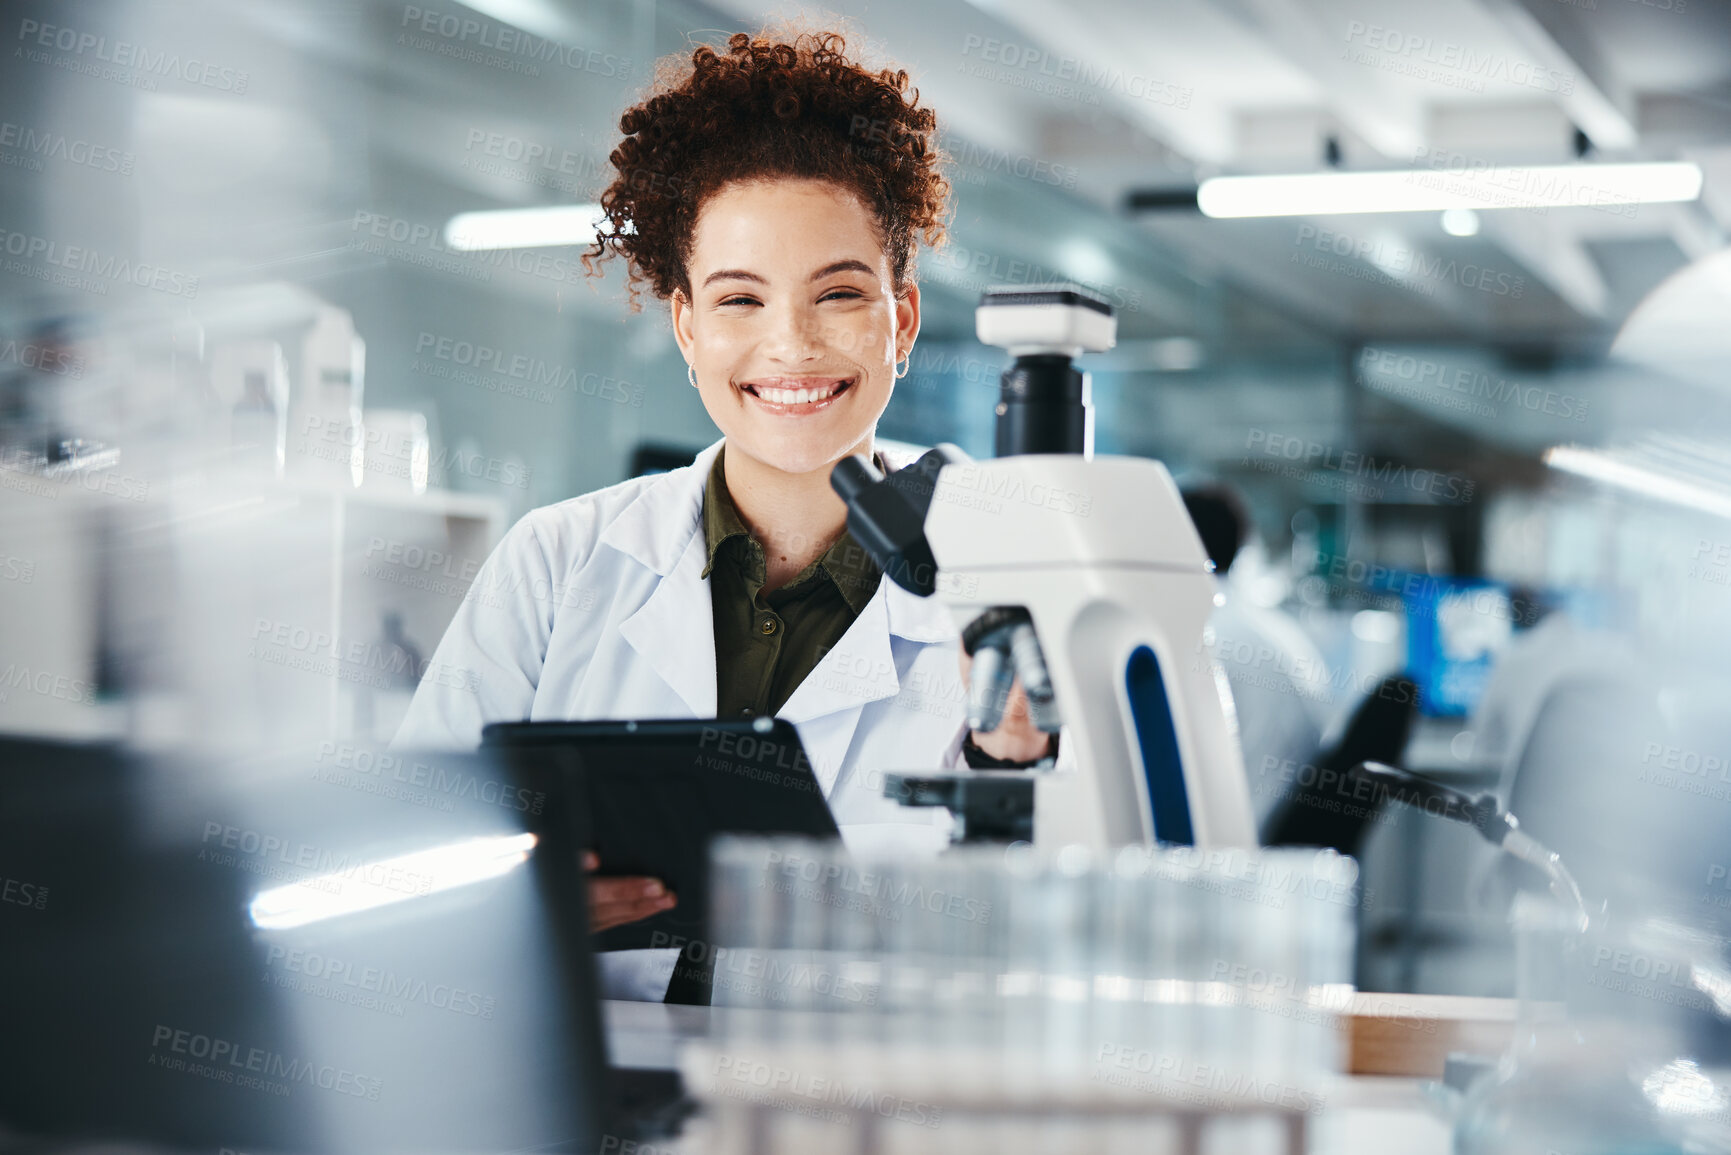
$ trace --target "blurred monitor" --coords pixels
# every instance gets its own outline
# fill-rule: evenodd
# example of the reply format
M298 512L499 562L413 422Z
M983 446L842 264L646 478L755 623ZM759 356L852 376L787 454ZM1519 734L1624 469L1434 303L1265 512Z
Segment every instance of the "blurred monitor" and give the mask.
M1420 687L1422 712L1432 716L1458 716L1470 713L1482 694L1494 663L1512 638L1516 613L1508 586L1484 580L1413 575L1416 580L1405 582L1402 591L1407 623L1407 672Z
M329 743L297 755L223 761L8 738L0 747L0 999L3 1034L0 1137L142 1141L209 1151L593 1151L605 1058L582 883L563 824L552 753L419 754Z

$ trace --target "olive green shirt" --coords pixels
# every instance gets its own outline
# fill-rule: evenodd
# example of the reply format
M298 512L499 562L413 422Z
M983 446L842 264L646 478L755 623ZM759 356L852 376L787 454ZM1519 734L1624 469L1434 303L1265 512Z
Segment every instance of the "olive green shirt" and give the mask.
M851 625L875 593L883 572L847 530L826 552L781 587L765 595L766 552L743 522L724 482L725 444L714 460L707 482L701 511L709 559L702 574L711 581L717 681L717 717L774 715ZM887 468L881 454L876 461L880 470Z

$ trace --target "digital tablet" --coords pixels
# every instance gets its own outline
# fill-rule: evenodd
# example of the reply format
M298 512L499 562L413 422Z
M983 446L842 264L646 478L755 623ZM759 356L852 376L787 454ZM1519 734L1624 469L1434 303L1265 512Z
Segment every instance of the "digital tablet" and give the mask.
M496 723L483 729L483 747L559 749L575 781L567 799L569 817L550 812L549 821L570 821L600 860L599 874L660 878L678 897L674 909L599 933L597 948L615 950L671 946L677 939L706 942L709 841L721 834L794 835L838 839L839 831L793 724L777 718L712 720L573 721Z

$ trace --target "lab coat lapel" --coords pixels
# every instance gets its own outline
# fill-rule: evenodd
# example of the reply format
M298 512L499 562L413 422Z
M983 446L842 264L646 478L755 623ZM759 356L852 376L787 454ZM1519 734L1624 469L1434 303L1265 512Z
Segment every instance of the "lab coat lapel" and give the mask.
M934 598L920 598L901 589L886 577L844 635L794 691L777 715L797 725L806 754L826 797L834 785L867 703L897 696L901 687L892 635L922 643L940 643L957 635L948 609Z
M716 712L717 694L712 605L708 581L701 576L706 556L703 537L696 534L674 568L658 582L648 601L620 625L620 634L687 705L696 718L713 718Z
M678 695L696 718L715 717L717 696L712 606L709 585L702 573L707 558L701 524L702 497L711 466L723 443L720 439L698 454L693 465L672 471L653 482L604 531L601 541L627 554L661 577L644 603L620 624L619 634Z

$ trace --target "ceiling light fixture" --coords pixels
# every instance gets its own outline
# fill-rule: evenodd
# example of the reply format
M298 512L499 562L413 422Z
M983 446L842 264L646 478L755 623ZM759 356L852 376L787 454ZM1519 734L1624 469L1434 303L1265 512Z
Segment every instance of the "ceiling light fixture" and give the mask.
M1544 451L1543 460L1549 467L1604 484L1656 501L1692 509L1720 517L1731 518L1731 493L1639 464L1604 451L1576 446L1556 446Z
M443 230L445 242L450 248L460 251L472 251L588 244L594 240L598 229L607 223L599 203L580 204L504 210L464 212L452 217Z
M1692 201L1699 196L1704 178L1698 165L1687 162L1471 168L1457 172L1446 169L1311 173L1305 174L1217 177L1204 181L1197 191L1197 207L1210 218L1228 218L1436 211L1463 209L1597 207Z

